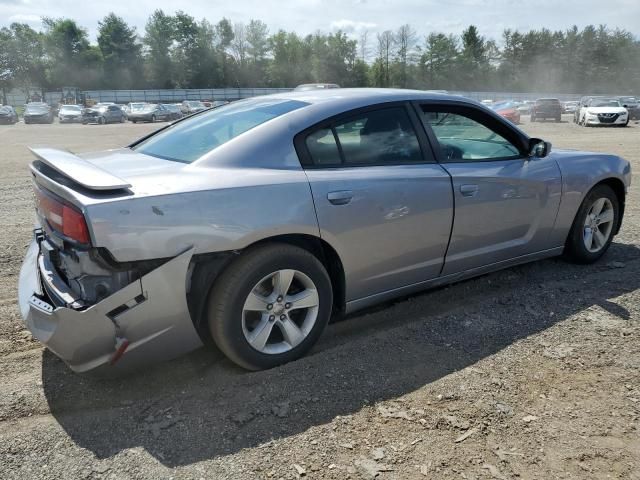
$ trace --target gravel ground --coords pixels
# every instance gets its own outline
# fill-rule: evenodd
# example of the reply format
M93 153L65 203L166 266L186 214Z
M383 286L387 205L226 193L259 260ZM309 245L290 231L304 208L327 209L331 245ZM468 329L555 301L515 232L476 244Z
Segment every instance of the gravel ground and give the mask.
M515 478L640 479L640 249L639 189L631 189L623 228L607 255L594 266L575 266L558 258L525 265L407 298L332 324L309 356L271 371L248 373L234 366L219 353L207 348L121 380L97 380L72 374L60 361L34 341L21 323L16 302L17 276L32 225L32 202L27 166L31 158L26 146L49 145L81 152L122 146L156 127L138 124L100 126L19 124L0 128L0 225L0 477L4 479L60 478L131 479L143 478L272 479L317 478L338 479ZM640 124L623 129L585 129L566 121L562 123L525 124L523 129L560 147L616 153L630 160L640 172Z

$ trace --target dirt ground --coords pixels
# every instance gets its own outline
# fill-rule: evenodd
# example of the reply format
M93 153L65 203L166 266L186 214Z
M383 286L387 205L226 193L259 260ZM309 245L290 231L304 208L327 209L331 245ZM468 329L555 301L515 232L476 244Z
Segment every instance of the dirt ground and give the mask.
M19 124L0 128L0 379L0 478L137 479L255 479L325 478L330 479L514 479L640 479L640 188L631 188L623 228L607 255L594 266L575 266L557 258L525 265L425 293L332 324L309 356L271 371L249 373L234 366L220 354L207 348L121 380L95 380L71 373L61 361L40 346L23 327L16 302L18 272L32 226L33 210L27 165L32 158L26 146L46 145L81 152L122 146L156 127L130 124L103 126ZM623 129L586 129L565 121L561 123L525 124L523 129L560 147L616 153L630 160L635 170L640 172L640 124Z

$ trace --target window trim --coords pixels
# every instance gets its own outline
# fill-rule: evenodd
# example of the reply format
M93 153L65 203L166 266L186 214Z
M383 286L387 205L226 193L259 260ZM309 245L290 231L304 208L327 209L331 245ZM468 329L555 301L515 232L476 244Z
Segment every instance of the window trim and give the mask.
M416 115L423 127L431 145L438 163L474 163L502 161L510 161L529 158L528 147L529 137L518 129L514 127L494 112L462 102L447 100L435 100L429 101L417 100L412 102ZM516 156L500 157L495 158L466 160L456 159L447 159L441 150L440 143L432 128L424 119L422 112L423 107L439 109L450 109L473 114L473 116L469 116L459 113L479 123L505 138L517 148L520 154ZM449 113L456 113L454 110Z
M436 157L424 130L421 121L412 107L410 101L394 101L379 103L346 111L327 118L301 131L294 136L294 146L303 170L328 170L362 168L385 166L399 166L432 164L437 163ZM342 147L335 130L336 124L373 111L388 109L402 107L407 115L418 141L422 160L417 162L405 162L389 163L381 162L357 164L346 164ZM328 129L332 131L341 159L341 164L325 165L316 165L307 147L306 142L308 136L322 129Z

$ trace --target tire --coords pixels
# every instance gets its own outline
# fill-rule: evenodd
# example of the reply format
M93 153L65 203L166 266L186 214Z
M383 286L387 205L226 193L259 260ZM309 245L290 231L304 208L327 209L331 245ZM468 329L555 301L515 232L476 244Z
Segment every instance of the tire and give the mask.
M98 124L103 125L107 124L106 123L106 121L104 117L100 117L98 121Z
M557 116L556 115L555 122L557 123L561 123L561 115Z
M132 122L132 123L136 124L134 123L137 123L137 120L135 119L131 120Z
M619 221L619 214L620 210L618 198L612 188L607 185L596 185L585 197L576 215L565 246L565 256L575 263L590 264L601 258L608 249L611 243ZM594 249L587 248L588 239L586 230L588 221L587 217L591 212L596 202L605 200L600 216L610 210L611 222L603 223L597 227L605 239L598 245L596 241L598 237L592 234L593 244Z
M152 115L151 118L151 123L155 123L156 121L157 120L155 115Z
M120 123L125 123L126 121L126 120L125 116L121 116Z
M256 247L245 252L226 269L215 282L209 295L207 312L209 328L214 341L219 348L231 361L249 370L267 369L300 358L315 344L329 320L333 303L331 282L325 268L317 258L306 250L294 246L274 243ZM286 306L295 304L286 303L286 295L278 301L274 278L281 278L277 272L295 272L290 289L286 290L291 296L302 288L316 293L315 300L318 306L286 310ZM257 302L259 311L245 311L250 294L265 286L269 287L259 293L265 302ZM297 331L303 335L296 338L298 342L287 342L283 327L288 322L296 323ZM248 338L259 329L266 332L263 345L256 347L256 342L252 345ZM315 320L310 323L315 312Z

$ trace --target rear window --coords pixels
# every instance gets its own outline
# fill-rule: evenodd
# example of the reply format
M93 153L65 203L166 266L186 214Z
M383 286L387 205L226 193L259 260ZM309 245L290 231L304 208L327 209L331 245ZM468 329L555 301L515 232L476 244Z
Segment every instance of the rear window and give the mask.
M190 117L186 120L181 121L143 141L133 147L135 151L156 157L184 163L190 163L194 161L237 136L259 125L284 114L308 105L306 102L268 98L253 98L248 100L237 102Z
M541 105L560 104L559 100L557 99L538 99L540 100L536 100L536 104Z

